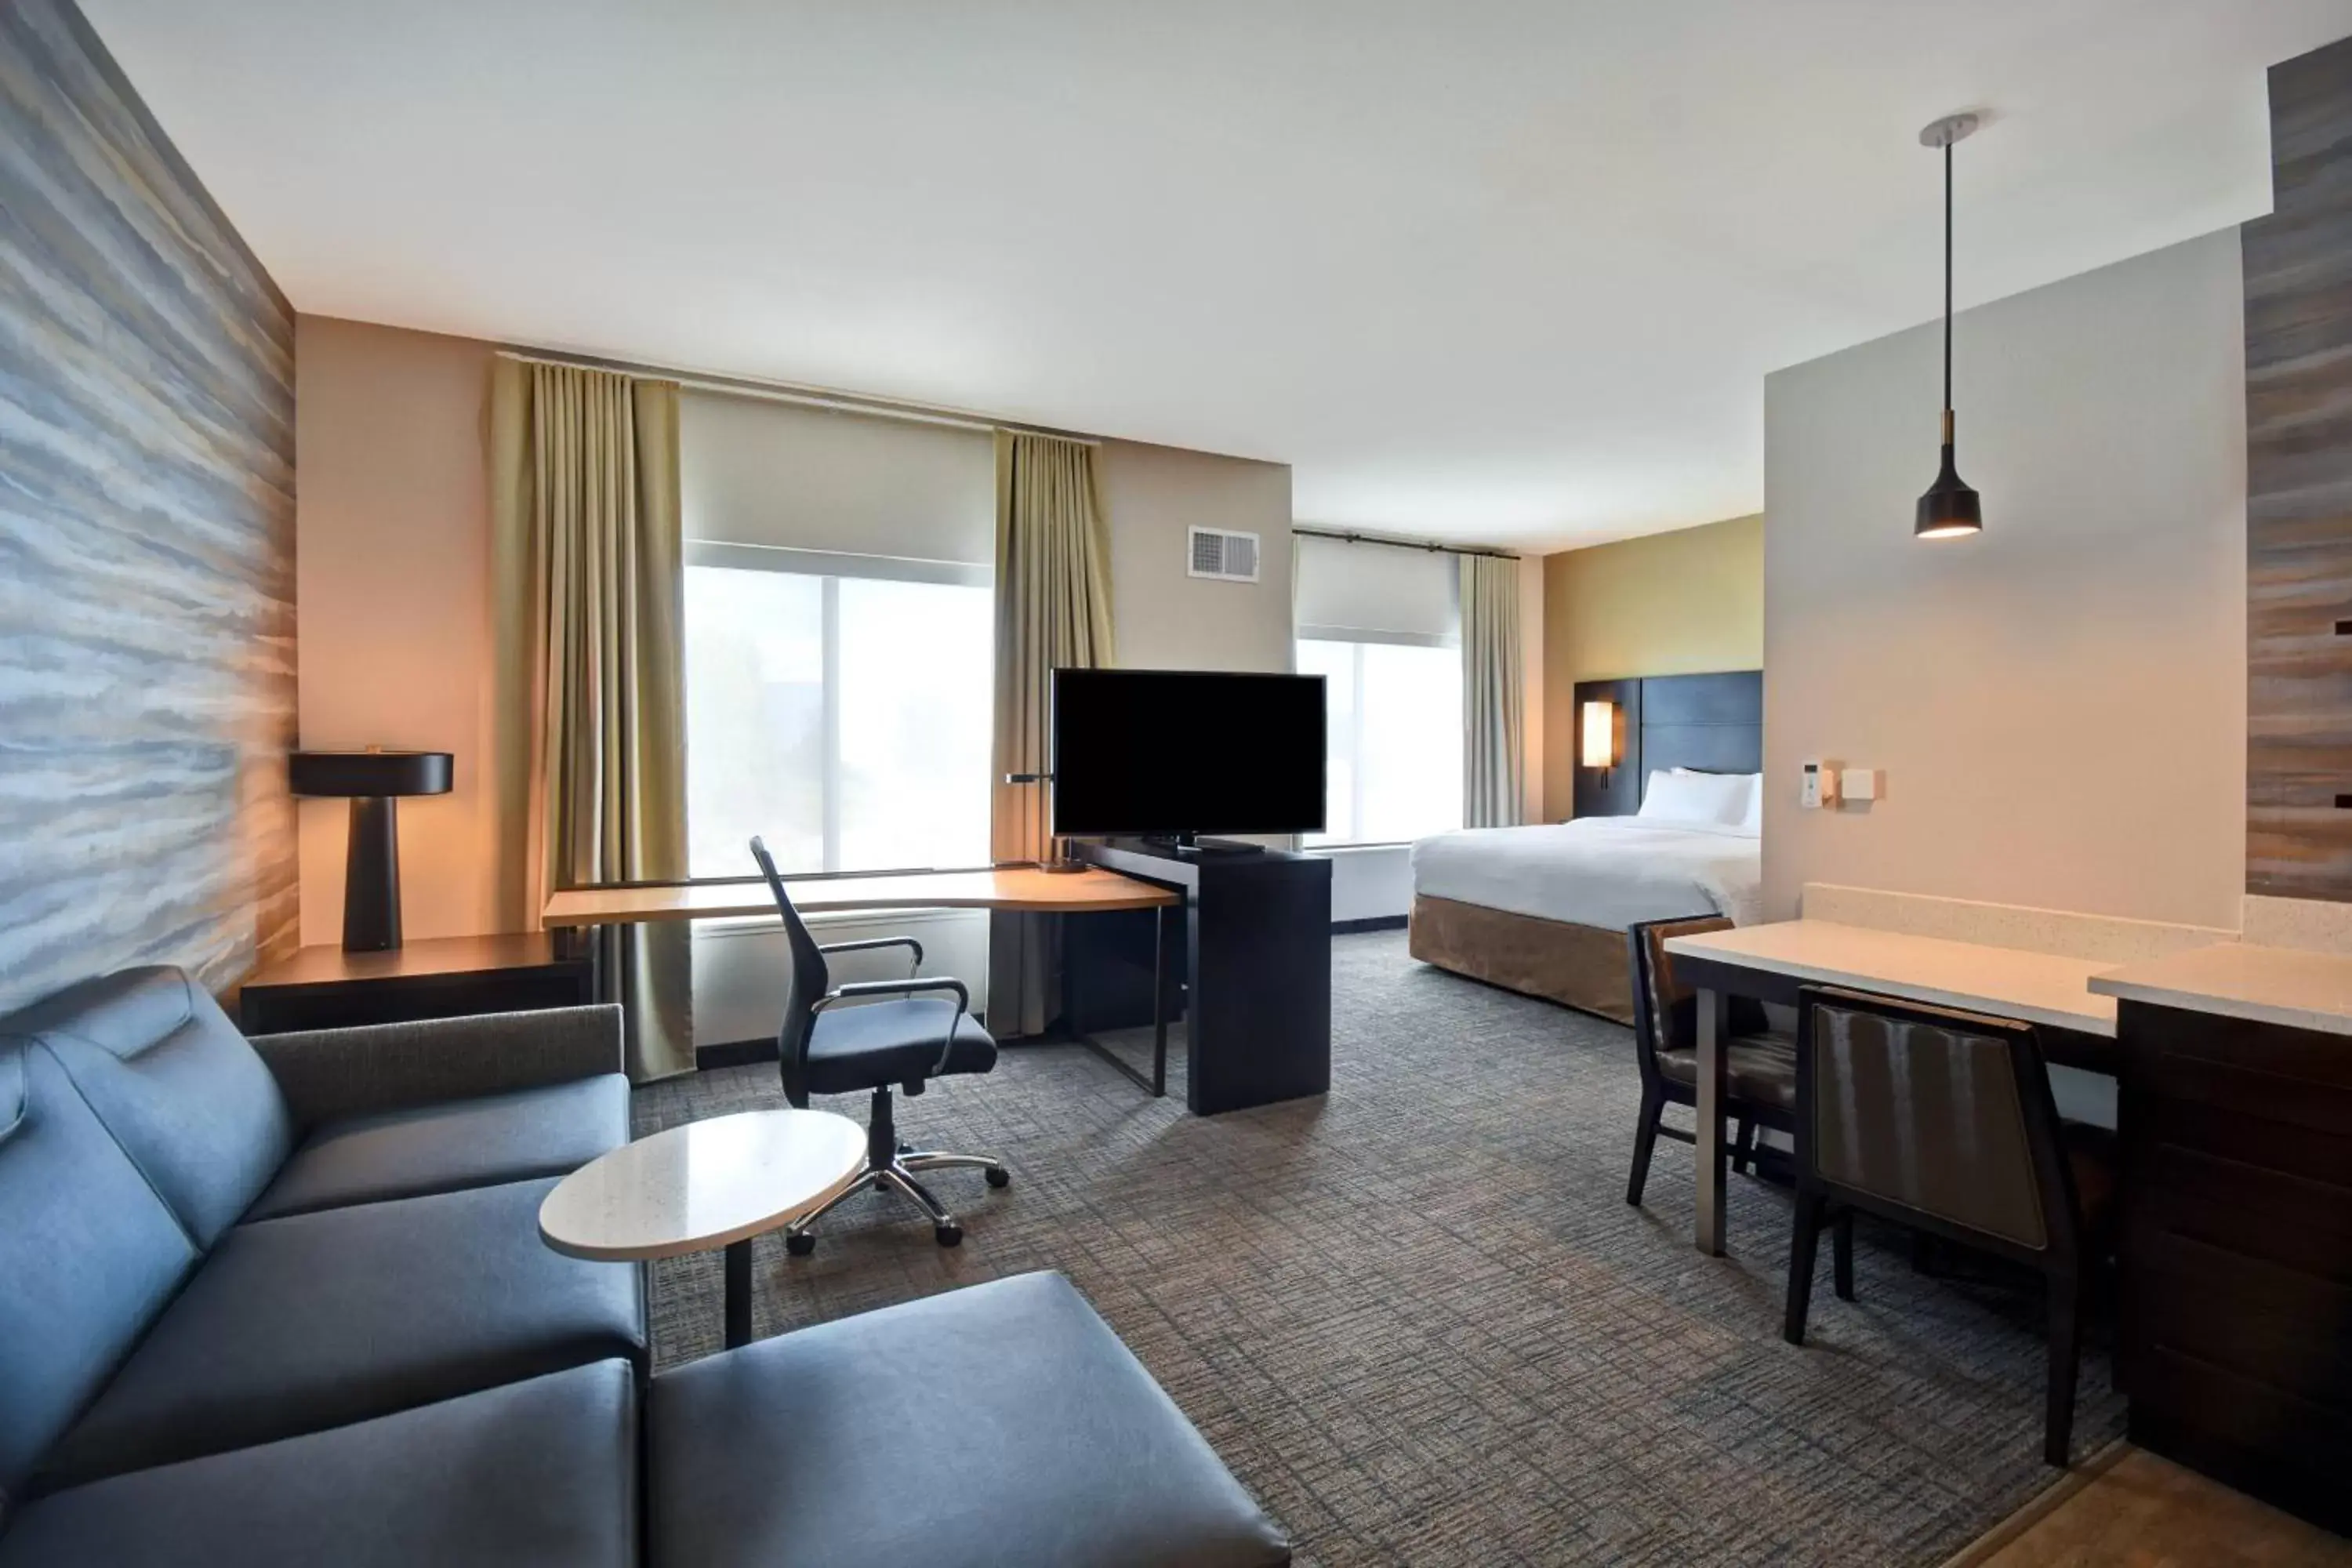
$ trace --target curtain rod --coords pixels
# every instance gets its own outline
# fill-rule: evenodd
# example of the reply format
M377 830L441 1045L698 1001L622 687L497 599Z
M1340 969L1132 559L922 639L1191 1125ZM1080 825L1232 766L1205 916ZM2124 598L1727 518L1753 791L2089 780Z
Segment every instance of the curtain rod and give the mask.
M958 410L877 397L713 374L689 372L616 359L560 352L501 348L500 356L524 363L595 369L673 381L684 387L758 400L773 401L909 422L986 432L999 430L1052 437L1099 447L1101 440L1055 428L1019 424Z
M1519 561L1519 556L1507 552L1486 547L1453 545L1433 541L1424 542L1297 525L1293 525L1294 535L1325 539L1353 544L1372 544L1425 552Z

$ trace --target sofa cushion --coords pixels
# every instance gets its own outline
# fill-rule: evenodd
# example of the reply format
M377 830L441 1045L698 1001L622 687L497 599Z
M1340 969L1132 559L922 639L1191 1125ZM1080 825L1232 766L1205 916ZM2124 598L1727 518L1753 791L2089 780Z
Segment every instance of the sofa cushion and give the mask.
M247 1221L322 1209L567 1173L629 1141L628 1080L621 1074L609 1074L469 1100L352 1117L326 1124L311 1133L246 1215Z
M11 1030L37 1036L65 1067L76 1085L201 1247L209 1247L268 1184L292 1147L292 1124L282 1097L266 1065L206 991L174 967L129 969L77 984L22 1012Z
M53 1058L41 1048L5 1036L11 1021L0 1021L0 1513L37 1461L98 1393L196 1261L196 1252L179 1223L96 1118Z
M606 1361L345 1426L99 1481L33 1502L0 1541L0 1568L102 1563L121 1567L235 1563L248 1568L384 1568L543 1565L547 1568L622 1568L636 1560L635 1381L627 1362Z
M1003 1279L822 1325L703 1359L655 1378L648 1404L654 1568L895 1563L953 1565L1260 1565L1288 1562L1287 1542L1156 1383L1065 1278L1041 1273Z
M321 1429L616 1355L640 1359L646 1341L639 1269L635 1265L583 1262L555 1254L538 1238L536 1215L552 1179L320 1211L233 1227L199 1269L104 1393L41 1467L44 1489Z

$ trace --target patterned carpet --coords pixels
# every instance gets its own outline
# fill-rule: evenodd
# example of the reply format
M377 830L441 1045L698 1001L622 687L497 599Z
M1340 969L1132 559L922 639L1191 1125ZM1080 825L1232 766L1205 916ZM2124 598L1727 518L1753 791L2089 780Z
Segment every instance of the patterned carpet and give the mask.
M968 1229L961 1249L942 1249L907 1205L868 1194L836 1211L812 1258L788 1258L778 1237L760 1245L758 1333L776 1332L995 1276L1042 1268L1068 1273L1316 1563L1935 1563L2051 1483L2039 1457L2042 1359L2039 1292L2001 1280L1921 1277L1895 1233L1860 1232L1856 1304L1834 1300L1824 1256L1808 1347L1780 1340L1789 1202L1780 1189L1734 1177L1728 1259L1703 1259L1688 1242L1694 1189L1688 1149L1662 1142L1642 1210L1622 1202L1638 1089L1627 1030L1413 963L1398 931L1335 938L1333 1089L1328 1098L1205 1120L1184 1115L1180 1094L1156 1103L1075 1047L1011 1049L992 1076L950 1080L901 1106L901 1131L916 1143L1006 1157L1015 1184L990 1193L971 1172L935 1184ZM674 1363L717 1349L722 1315L717 1256L660 1264L653 1286L657 1360ZM637 1130L782 1102L772 1065L715 1071L640 1090ZM2121 1431L2122 1406L2096 1347L2084 1364L2074 1451L2086 1456Z

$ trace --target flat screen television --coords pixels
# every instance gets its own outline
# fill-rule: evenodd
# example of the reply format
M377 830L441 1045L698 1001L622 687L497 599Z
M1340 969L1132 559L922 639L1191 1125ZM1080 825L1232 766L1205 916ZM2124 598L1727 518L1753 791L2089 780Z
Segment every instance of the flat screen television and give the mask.
M1324 679L1319 676L1106 669L1060 669L1054 672L1051 731L1053 830L1057 836L1135 836L1192 842L1198 835L1218 833L1289 834L1320 831L1326 823L1326 721Z

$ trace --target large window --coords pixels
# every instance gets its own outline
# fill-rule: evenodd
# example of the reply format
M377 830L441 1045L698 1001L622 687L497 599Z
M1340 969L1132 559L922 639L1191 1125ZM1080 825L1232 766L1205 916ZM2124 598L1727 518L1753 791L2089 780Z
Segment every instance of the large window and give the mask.
M686 570L689 872L698 878L752 873L748 840L760 834L788 873L980 866L989 862L992 636L991 590L968 581L929 581L707 563ZM815 552L773 552L805 565Z
M1462 672L1458 647L1372 641L1302 638L1297 642L1297 669L1326 677L1328 747L1326 832L1306 837L1310 845L1402 842L1463 826Z

